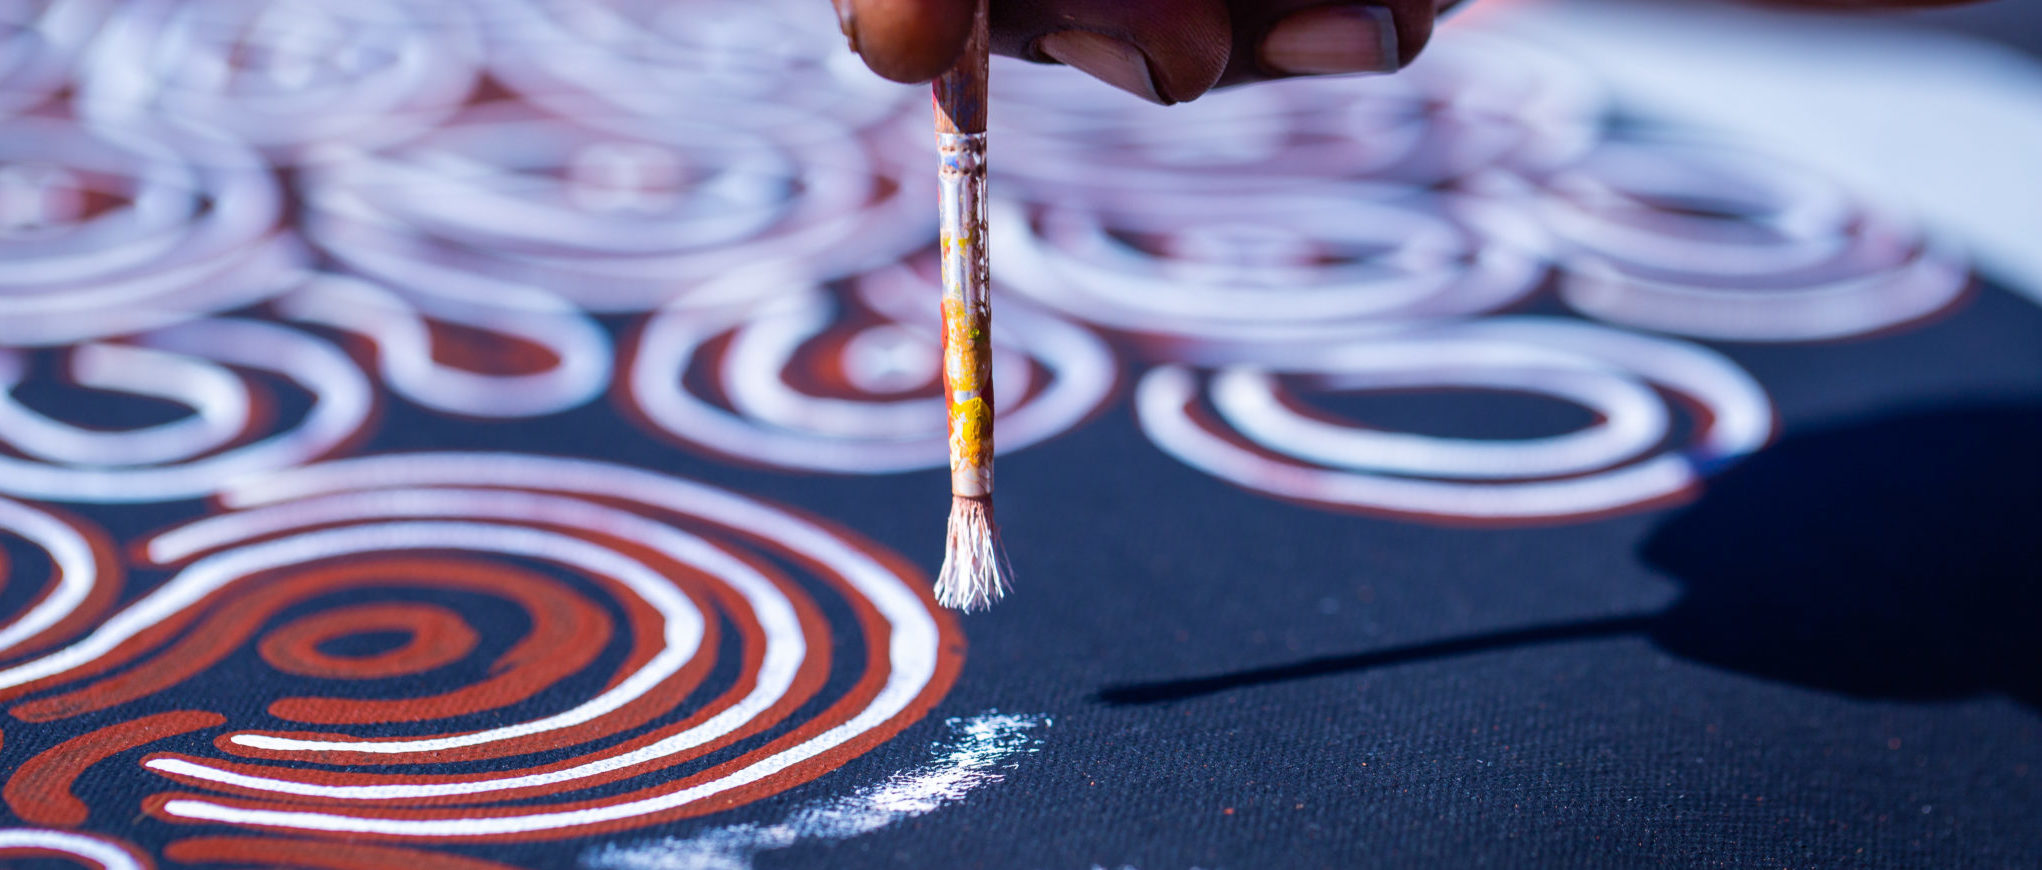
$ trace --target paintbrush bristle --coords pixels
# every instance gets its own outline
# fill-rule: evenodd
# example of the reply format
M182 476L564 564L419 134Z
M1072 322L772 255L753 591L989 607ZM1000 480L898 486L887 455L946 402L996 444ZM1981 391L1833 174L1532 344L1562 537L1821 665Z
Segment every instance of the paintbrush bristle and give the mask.
M946 540L946 554L936 585L936 600L943 606L968 612L987 608L1005 594L1009 587L1012 574L993 516L989 497L953 496Z

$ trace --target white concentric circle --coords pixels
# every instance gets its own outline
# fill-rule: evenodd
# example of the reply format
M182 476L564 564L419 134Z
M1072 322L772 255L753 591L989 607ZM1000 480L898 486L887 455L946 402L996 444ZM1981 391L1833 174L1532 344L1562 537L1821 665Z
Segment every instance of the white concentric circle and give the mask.
M1411 348L1387 341L1339 355L1338 373L1321 377L1318 386L1333 391L1447 388L1516 391L1570 401L1595 413L1597 420L1584 429L1561 435L1507 442L1397 434L1340 425L1299 413L1281 401L1282 389L1274 374L1245 369L1229 369L1215 376L1210 390L1221 419L1252 441L1281 454L1324 465L1344 465L1398 475L1479 479L1527 479L1588 473L1622 463L1657 445L1668 434L1668 412L1650 388L1618 372L1585 365L1583 357L1473 343L1437 342L1425 346L1431 354L1406 354ZM1442 372L1441 360L1481 361L1472 371Z
M281 160L321 156L323 145L374 147L414 136L457 109L477 82L480 42L460 3L408 3L397 0L355 0L341 5L305 0L139 0L125 4L93 44L76 104L93 120L128 122L148 118L225 130Z
M218 137L163 128L90 128L48 118L22 117L0 122L0 261L9 264L0 273L0 345L50 345L136 331L250 303L282 290L301 278L299 247L280 229L281 197L269 168L243 147Z
M322 457L362 430L374 406L373 389L347 355L310 335L261 321L208 317L130 336L121 343L84 344L69 351L72 378L84 386L172 401L190 408L190 415L167 423L120 431L92 430L57 420L19 402L13 395L26 376L20 352L0 349L0 442L16 455L0 454L0 492L33 498L104 503L166 501L207 496L240 475L272 471ZM258 417L247 385L228 366L275 375L311 394L311 404L295 422L269 433L249 431Z
M941 467L947 462L946 416L940 388L940 325L930 300L939 294L931 270L903 264L860 277L853 294L843 298L778 271L744 273L731 280L801 291L749 310L718 317L687 309L666 310L647 319L628 376L629 395L638 414L667 435L718 454L782 469L854 474L882 474ZM1090 331L1018 305L1005 305L995 319L995 386L1000 399L996 443L1001 452L1016 450L1064 433L1098 409L1111 396L1118 371L1111 350ZM716 358L702 359L703 350L721 337ZM739 288L718 295L749 295Z
M1158 446L1192 466L1254 491L1324 506L1438 520L1507 523L1578 519L1662 502L1688 492L1707 467L1761 448L1773 432L1772 408L1757 383L1728 360L1697 346L1569 321L1538 318L1504 318L1427 327L1221 370L1203 387L1197 370L1169 365L1150 372L1137 387L1137 411L1143 429ZM1578 404L1594 412L1596 421L1574 433L1518 440L1486 440L1385 432L1298 412L1289 403L1282 376L1303 376L1331 390L1477 389L1542 395ZM1682 445L1668 445L1671 416L1654 387L1688 400L1700 409ZM1214 414L1199 411L1201 390L1208 392Z
M1583 313L1620 324L1705 338L1752 341L1800 341L1848 337L1890 328L1933 315L1958 301L1970 278L1965 259L1890 212L1866 205L1814 172L1781 160L1723 148L1667 142L1606 143L1584 161L1547 179L1540 214L1560 242L1563 299Z
M892 148L827 120L778 110L789 123L749 129L712 116L602 126L550 117L510 104L492 104L399 149L325 166L307 180L312 240L344 262L395 286L430 288L447 281L446 274L535 286L596 311L632 311L664 306L718 275L760 263L786 263L832 278L891 261L925 244L933 233L932 174L920 159L926 147Z
M1405 320L1479 314L1511 304L1535 288L1545 272L1530 231L1514 213L1472 200L1447 199L1444 205L1412 194L1389 195L1363 188L1329 184L1322 189L1243 198L1156 194L1128 207L1028 206L1009 201L995 203L992 224L995 275L1019 294L1060 313L1127 335L1164 359L1178 359L1210 346L1280 346L1300 341L1326 342Z
M215 743L235 756L161 753L145 759L145 768L209 794L173 794L151 799L149 811L172 820L401 838L548 838L658 823L702 803L750 800L818 777L917 719L945 693L961 662L961 637L920 582L871 545L752 499L689 481L606 463L511 454L419 453L336 462L263 477L222 495L232 510L163 533L145 543L146 559L177 569L172 577L70 645L0 670L0 691L63 686L90 705L116 703L74 684L137 657L178 655L129 642L166 626L239 645L253 638L270 611L302 611L321 595L397 582L429 589L455 575L447 560L477 556L464 589L487 593L497 560L534 561L593 578L631 614L636 652L620 672L578 702L545 694L558 710L535 718L435 709L454 731L404 736L377 721L369 735L236 730ZM863 671L857 685L816 704L837 644L807 585L781 576L767 561L796 565L859 612L851 664ZM734 682L706 706L683 704L720 647L705 634L714 623L735 626L744 653ZM527 768L499 761L482 771L460 762L564 749L578 757ZM709 754L760 732L778 735L735 756ZM410 765L405 773L358 772L346 768L392 762ZM182 660L152 667L152 675L206 665ZM483 728L459 728L456 716L482 714ZM622 745L613 739L649 724L653 729ZM631 789L576 793L621 781ZM342 632L355 609L335 612ZM425 773L416 766L449 765L447 773ZM543 578L521 582L566 588Z

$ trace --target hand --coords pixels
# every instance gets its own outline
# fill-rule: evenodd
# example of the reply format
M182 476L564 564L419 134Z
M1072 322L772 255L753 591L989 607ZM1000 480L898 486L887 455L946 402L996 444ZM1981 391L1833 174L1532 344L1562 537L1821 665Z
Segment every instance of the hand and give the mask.
M1374 0L1368 3L1319 0L993 0L991 8L992 51L1003 55L1074 66L1107 83L1160 104L1192 100L1215 87L1302 75L1393 72L1412 62L1430 38L1435 18L1461 0ZM851 45L877 74L899 81L918 82L935 78L954 62L970 26L976 0L832 0ZM1769 0L1773 5L1862 9L1955 4L1969 0Z
M1003 55L1074 66L1107 83L1161 104L1189 101L1218 86L1300 75L1394 71L1413 60L1429 39L1436 14L1460 0L1379 0L1370 4L1316 0L993 0L991 11L992 51ZM847 38L875 72L896 81L915 82L934 78L954 63L970 25L975 0L834 0Z

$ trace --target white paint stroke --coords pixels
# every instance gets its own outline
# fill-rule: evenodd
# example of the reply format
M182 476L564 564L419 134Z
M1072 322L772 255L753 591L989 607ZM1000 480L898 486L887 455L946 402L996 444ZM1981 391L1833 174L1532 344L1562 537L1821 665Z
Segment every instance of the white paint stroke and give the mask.
M960 801L977 788L1003 780L1018 756L1039 752L1041 739L1033 733L1054 723L1047 715L1005 714L994 709L973 717L946 719L951 737L933 743L931 760L845 796L813 802L793 811L782 821L771 825L745 824L715 828L684 837L673 837L631 845L612 844L589 850L581 862L592 870L751 870L757 853L787 848L805 840L842 840L866 834Z

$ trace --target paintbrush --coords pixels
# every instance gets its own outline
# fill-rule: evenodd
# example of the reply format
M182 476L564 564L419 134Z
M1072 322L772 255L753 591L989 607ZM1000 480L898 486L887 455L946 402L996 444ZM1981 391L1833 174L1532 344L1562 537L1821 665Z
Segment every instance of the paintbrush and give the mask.
M940 163L939 177L944 383L952 496L944 560L935 591L940 604L967 611L987 607L1006 592L1012 572L1001 544L991 505L994 422L986 194L986 135L989 47L988 0L978 0L972 32L956 64L933 83L933 98Z

